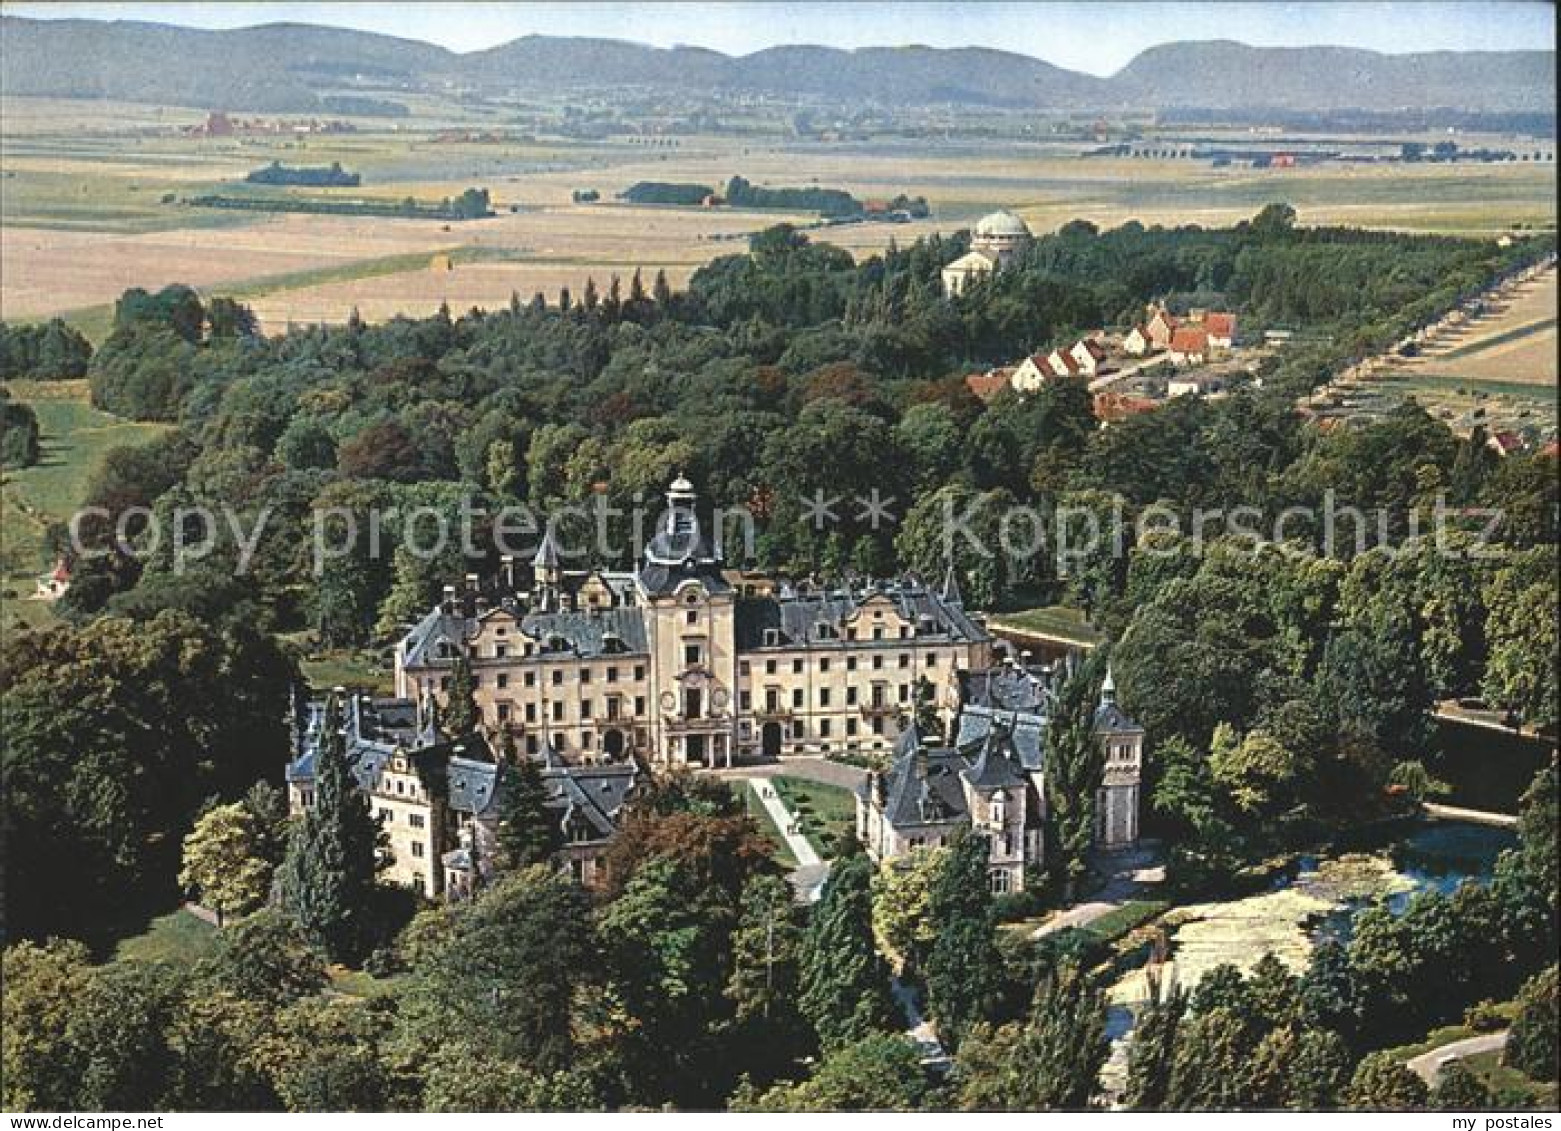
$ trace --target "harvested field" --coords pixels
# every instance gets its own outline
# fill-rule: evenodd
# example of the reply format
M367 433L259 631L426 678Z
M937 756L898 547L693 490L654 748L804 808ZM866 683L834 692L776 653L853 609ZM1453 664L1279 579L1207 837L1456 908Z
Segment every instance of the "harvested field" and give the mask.
M369 319L426 313L443 300L459 308L582 287L586 278L664 269L676 284L715 256L742 252L745 234L781 222L812 222L812 215L702 208L635 208L614 203L614 196L639 180L690 181L721 188L736 173L759 185L834 186L864 199L925 195L933 216L916 223L843 225L812 233L860 256L937 231L953 232L996 207L1014 208L1040 233L1079 217L1110 227L1134 218L1146 224L1230 224L1279 199L1295 205L1301 222L1495 235L1515 224L1554 224L1554 162L1465 165L1330 165L1291 169L1214 168L1207 161L1085 157L1086 143L891 136L827 142L789 138L685 135L661 149L623 138L583 140L531 136L494 143L442 140L438 130L475 121L457 103L413 99L417 123L359 122L359 132L296 137L284 132L204 139L177 132L204 115L145 106L6 99L5 192L0 195L0 318L25 321L65 313L91 334L103 334L109 305L129 285L154 289L175 281L254 302L266 326L343 317L354 304ZM244 174L271 161L316 165L337 161L364 177L354 196L437 200L476 185L489 188L500 216L467 223L307 215L265 215L191 207L178 201L204 193L248 192ZM465 249L475 257L438 282L416 261L422 256ZM1534 350L1514 349L1506 367L1531 367ZM602 204L574 205L573 192L597 190Z
M1557 275L1553 268L1501 300L1490 303L1485 313L1447 331L1419 356L1395 365L1395 375L1407 378L1429 377L1553 388L1557 381Z

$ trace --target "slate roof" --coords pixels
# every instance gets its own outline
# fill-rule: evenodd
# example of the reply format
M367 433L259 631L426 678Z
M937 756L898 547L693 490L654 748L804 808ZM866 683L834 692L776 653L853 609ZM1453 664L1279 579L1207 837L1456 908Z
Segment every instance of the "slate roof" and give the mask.
M574 814L582 815L598 834L598 840L610 837L615 830L623 807L637 784L637 768L632 761L597 765L556 766L543 770L543 780L549 792L547 808L561 810L564 823Z
M1133 733L1143 733L1143 728L1126 714L1114 700L1103 702L1097 706L1093 723L1095 731L1103 731Z
M586 658L610 654L648 652L648 638L642 609L615 607L610 609L532 614L522 619L521 628L531 637L544 641L555 636L563 639L572 651ZM616 652L609 653L604 645L610 636L615 636L621 646Z
M607 609L527 613L520 618L520 627L526 634L545 643L551 638L560 638L565 649L587 659L603 655L648 652L648 637L643 611L632 607L615 606ZM477 619L436 609L426 616L403 641L403 666L410 668L453 664L455 647L476 631ZM616 637L620 646L611 651L606 647L609 637ZM450 644L450 654L441 656L438 644Z
M871 595L882 593L890 598L899 616L921 627L913 640L984 641L987 632L970 619L959 600L947 599L918 581L901 581L862 590L838 589L811 594L795 594L739 600L736 612L736 638L739 651L759 650L764 648L833 647L856 648L876 644L905 646L913 641L895 638L877 642L867 639L848 640L837 630ZM778 643L766 645L766 629L779 631ZM822 623L837 631L832 636L820 636L817 628Z
M1003 711L1047 714L1052 698L1046 673L1010 663L978 671L962 671L958 673L962 704Z
M1020 765L1028 772L1043 772L1045 764L1045 740L1047 720L1045 715L995 711L980 707L966 707L958 717L954 746L968 757L983 749L995 731L1005 735Z
M926 750L922 763L925 773L918 772L918 757L914 752L897 759L885 774L885 815L893 826L961 823L968 818L968 809L959 775L967 766L956 751L949 749Z

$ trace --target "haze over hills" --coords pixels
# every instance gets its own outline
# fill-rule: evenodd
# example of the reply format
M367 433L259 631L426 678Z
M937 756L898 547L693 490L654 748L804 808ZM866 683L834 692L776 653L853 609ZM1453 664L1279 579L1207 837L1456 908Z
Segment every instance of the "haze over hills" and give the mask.
M744 92L854 104L868 100L914 105L945 103L1067 109L1260 108L1290 111L1456 109L1474 112L1553 112L1555 53L1542 51L1389 55L1341 47L1257 48L1226 41L1173 43L1150 48L1109 79L1070 71L1028 56L985 48L872 47L849 51L812 45L778 46L734 58L705 48L658 48L617 40L529 36L485 50L460 55L435 45L373 33L295 23L217 31L123 21L0 17L0 90L7 94L116 99L206 108L284 112L392 110L396 93L461 88L486 93L636 86L686 92Z

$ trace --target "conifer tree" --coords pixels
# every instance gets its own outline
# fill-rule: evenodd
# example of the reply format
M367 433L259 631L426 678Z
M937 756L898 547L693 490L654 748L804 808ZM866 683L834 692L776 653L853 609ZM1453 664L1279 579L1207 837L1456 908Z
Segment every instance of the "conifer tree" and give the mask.
M888 966L875 949L871 926L871 862L864 856L858 855L836 861L814 910L803 942L800 1008L812 1024L826 1053L877 1033L894 1029L895 1013L889 990Z
M457 656L452 674L450 688L442 721L446 732L453 737L474 733L481 725L481 715L475 699L475 682L469 657L463 648Z
M929 914L938 931L926 964L928 1007L943 1042L953 1050L973 1025L991 1017L1001 991L1002 961L995 944L995 923L988 874L990 843L986 837L966 833L955 842L930 893Z
M1104 768L1101 749L1093 728L1096 699L1095 663L1089 663L1064 682L1056 713L1047 728L1046 774L1047 810L1050 819L1048 856L1063 880L1066 901L1072 902L1078 882L1086 868L1086 855L1092 845L1095 819L1094 802Z
M512 733L506 729L502 741L502 777L497 835L499 858L502 867L513 870L550 862L563 843L558 819L546 809L547 791L535 759L516 757Z
M1151 976L1149 1002L1136 1019L1131 1040L1125 1103L1133 1111L1157 1111L1163 1109L1167 1096L1177 1035L1187 1008L1187 994L1178 986L1163 987L1158 976Z
M673 299L673 295L664 269L658 269L653 283L652 296L657 307L664 312L670 309Z
M282 867L281 888L284 906L309 936L335 961L352 961L364 954L370 942L381 831L370 811L366 796L357 789L348 765L339 704L333 696L328 704L315 767L314 800L294 829Z

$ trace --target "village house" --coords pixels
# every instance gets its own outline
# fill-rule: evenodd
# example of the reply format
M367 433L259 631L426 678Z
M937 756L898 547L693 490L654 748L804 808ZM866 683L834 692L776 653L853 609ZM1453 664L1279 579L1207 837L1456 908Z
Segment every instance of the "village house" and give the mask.
M1056 376L1047 357L1039 353L1026 358L1012 370L1011 385L1015 390L1027 393L1036 391L1044 384Z
M1236 317L1233 313L1223 312L1209 312L1203 317L1202 326L1207 334L1210 347L1218 349L1229 350L1234 347L1236 335Z
M1044 866L1046 809L1046 728L1056 706L1055 683L1066 675L1063 667L1031 669L1009 661L990 669L959 675L960 702L950 745L932 744L914 727L901 734L888 770L870 772L856 798L857 832L871 858L882 865L921 848L938 847L970 828L989 839L988 878L994 895L1024 890L1027 872ZM1108 670L1094 718L1094 732L1102 748L1104 771L1095 800L1095 847L1107 851L1129 847L1137 841L1144 731L1116 705L1114 680Z
M1105 349L1097 341L1087 338L1082 338L1074 344L1067 356L1071 358L1076 366L1076 372L1088 377L1094 377L1104 369L1107 356Z
M1223 392L1228 388L1229 378L1225 374L1195 371L1180 374L1169 379L1166 386L1167 396L1173 398L1181 396L1206 396Z
M1168 356L1173 365L1180 367L1200 365L1207 360L1209 353L1209 342L1207 333L1201 327L1178 327L1172 335L1167 350Z
M966 377L966 385L975 396L984 403L989 402L1001 393L1011 387L1020 388L1019 371L1025 367L1021 365L1018 369L1004 368L995 368L983 374L971 374ZM1038 381L1033 387L1038 387Z
M1123 340L1123 351L1129 355L1141 357L1147 355L1155 349L1145 329L1140 326L1133 326Z
M1151 308L1149 318L1143 329L1143 334L1147 337L1152 351L1162 351L1170 348L1172 337L1180 323L1162 306Z
M512 568L485 587L470 577L464 592L447 589L445 599L405 635L396 652L396 693L407 700L447 694L458 656L469 662L484 726L511 729L523 753L570 763L614 762L637 754L653 765L728 766L739 760L888 751L926 688L946 687L953 671L982 668L990 662L991 637L966 610L952 574L937 586L912 578L820 585L776 580L769 586L738 585L703 527L692 485L680 476L667 492L668 503L636 571L564 571L551 536L544 537L533 564L531 586L523 592Z

